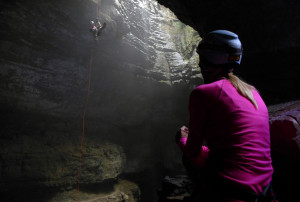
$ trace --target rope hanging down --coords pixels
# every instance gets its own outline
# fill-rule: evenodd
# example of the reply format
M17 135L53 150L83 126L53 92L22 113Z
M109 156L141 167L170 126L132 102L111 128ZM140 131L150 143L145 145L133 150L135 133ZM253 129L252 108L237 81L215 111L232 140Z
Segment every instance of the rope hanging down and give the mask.
M91 78L92 66L93 52L91 51L90 59L89 70L88 87L87 95L86 97L86 101L83 114L82 121L82 134L80 148L80 163L78 171L78 183L77 198L77 202L79 199L79 195L80 179L80 175L82 164L82 154L84 141L85 129L85 120L87 108L88 103L89 99L90 90Z
M90 58L89 69L88 86L87 92L86 101L84 108L82 120L82 134L80 146L80 162L78 172L78 177L77 181L78 185L77 194L77 202L79 201L80 183L80 178L82 163L83 143L84 144L85 126L85 122L87 107L89 100L90 89L91 81L92 66L93 56L93 51L91 51ZM96 13L97 19L99 16L99 0L97 0L97 9Z

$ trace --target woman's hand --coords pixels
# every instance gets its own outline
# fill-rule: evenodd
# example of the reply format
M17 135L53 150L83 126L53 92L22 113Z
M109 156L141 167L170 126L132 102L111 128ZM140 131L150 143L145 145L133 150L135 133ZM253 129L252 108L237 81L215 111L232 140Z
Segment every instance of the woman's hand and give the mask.
M180 129L181 138L186 137L188 137L189 130L186 126L182 126Z
M182 126L179 130L178 129L175 137L175 142L178 143L181 138L184 137L188 137L189 130L188 129L186 126Z

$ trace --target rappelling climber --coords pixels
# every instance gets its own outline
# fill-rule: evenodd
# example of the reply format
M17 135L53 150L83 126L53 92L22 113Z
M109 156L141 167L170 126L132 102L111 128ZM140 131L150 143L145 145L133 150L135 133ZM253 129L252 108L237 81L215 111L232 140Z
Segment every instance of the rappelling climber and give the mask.
M95 34L95 36L98 36L98 33L101 28L102 28L102 25L98 18L94 21L91 21L92 29Z
M91 30L94 32L96 38L97 40L97 38L100 34L101 31L104 27L101 23L98 18L94 21L93 20L90 22L92 26ZM104 24L105 26L105 23Z

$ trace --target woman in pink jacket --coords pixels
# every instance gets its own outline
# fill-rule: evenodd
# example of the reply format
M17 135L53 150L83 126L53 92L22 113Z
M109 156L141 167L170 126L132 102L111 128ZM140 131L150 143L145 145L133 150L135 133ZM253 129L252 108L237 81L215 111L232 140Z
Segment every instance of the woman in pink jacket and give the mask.
M242 81L233 74L233 70L239 66L242 58L242 46L237 34L224 30L216 30L206 35L200 43L197 49L200 59L200 66L205 84L197 87L193 90L190 96L189 109L189 127L181 126L180 133L180 138L177 143L183 152L185 158L184 163L189 173L196 173L200 170L205 170L204 181L204 187L197 191L198 193L202 191L202 201L246 201L265 200L268 196L272 195L270 187L273 171L270 149L269 119L267 107L257 91L254 87ZM204 146L204 141L208 146Z

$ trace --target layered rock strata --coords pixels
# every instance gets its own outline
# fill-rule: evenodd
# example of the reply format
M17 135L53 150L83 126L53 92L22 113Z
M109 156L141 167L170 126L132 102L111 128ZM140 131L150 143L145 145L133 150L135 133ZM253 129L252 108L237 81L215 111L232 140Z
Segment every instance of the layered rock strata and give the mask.
M178 108L186 105L186 90L195 85L194 80L198 78L200 83L195 47L201 39L196 31L180 22L173 13L155 1L133 0L93 0L83 1L77 0L57 1L20 1L0 1L1 10L0 15L0 60L1 64L0 73L0 106L1 114L4 118L0 136L2 149L0 161L1 167L0 183L2 191L9 193L10 189L22 187L34 190L51 187L55 190L72 189L76 185L79 162L79 149L84 130L84 149L80 184L97 184L116 179L123 173L134 173L148 171L143 183L146 184L151 179L150 195L155 196L155 182L163 171L162 166L170 169L175 165L179 166L178 161L170 156L175 156L176 146L168 142L173 133L169 128L177 128L177 124L186 114L186 107ZM106 26L97 41L91 31L90 21L98 17ZM110 142L110 146L106 146L105 142Z

